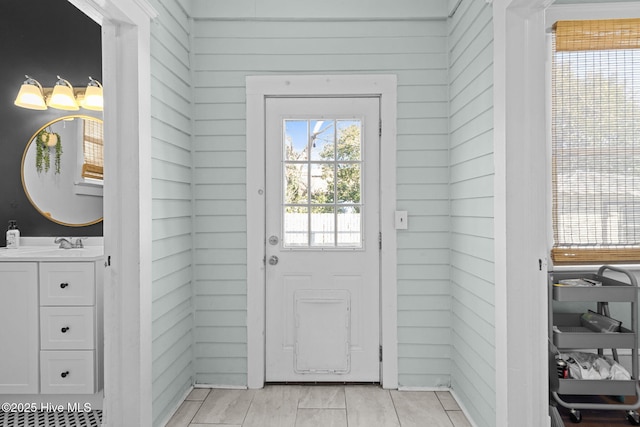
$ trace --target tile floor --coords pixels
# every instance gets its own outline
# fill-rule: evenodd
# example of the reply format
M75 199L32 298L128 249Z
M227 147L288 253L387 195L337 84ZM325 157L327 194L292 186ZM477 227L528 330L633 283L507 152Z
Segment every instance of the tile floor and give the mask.
M205 427L209 426L240 427L430 427L472 427L449 392L428 392L385 390L373 385L271 385L259 390L210 389L194 389L185 400L165 427Z

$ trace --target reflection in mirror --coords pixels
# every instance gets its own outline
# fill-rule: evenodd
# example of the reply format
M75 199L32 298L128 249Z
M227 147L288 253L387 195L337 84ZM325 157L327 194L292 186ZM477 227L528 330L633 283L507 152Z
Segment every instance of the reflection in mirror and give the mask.
M69 226L86 226L101 222L103 215L103 142L102 119L83 115L73 115L59 118L44 125L36 132L27 144L22 161L22 181L25 192L32 205L44 216L54 222ZM57 139L58 146L51 141Z

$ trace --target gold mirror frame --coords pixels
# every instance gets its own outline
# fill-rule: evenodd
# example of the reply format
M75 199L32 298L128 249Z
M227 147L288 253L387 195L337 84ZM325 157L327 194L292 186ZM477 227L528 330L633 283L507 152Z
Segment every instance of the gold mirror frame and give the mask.
M99 218L85 222L79 223L68 222L63 219L56 218L42 208L34 198L28 188L27 179L25 177L25 171L33 170L33 174L38 174L34 164L27 164L27 158L31 157L29 150L33 147L35 151L35 142L38 135L41 131L59 122L78 119L98 121L102 124L103 120L96 117L85 115L70 115L59 117L46 123L37 130L28 141L22 156L21 169L21 177L23 190L29 201L36 210L44 217L51 221L61 225L72 227L81 227L93 225L103 221L102 213ZM54 156L52 152L50 175L54 173L55 167L53 164L54 160ZM65 142L63 138L61 142L64 148ZM78 147L81 147L81 143L76 141ZM81 205L79 208L82 209Z

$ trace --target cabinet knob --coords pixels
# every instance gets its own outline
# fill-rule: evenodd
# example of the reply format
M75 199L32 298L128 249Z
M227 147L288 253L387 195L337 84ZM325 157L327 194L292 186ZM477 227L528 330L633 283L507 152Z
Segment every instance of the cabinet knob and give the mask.
M69 286L69 284L65 282L64 282L60 284L60 288L63 289L64 289Z
M62 326L61 331L63 333L67 333L65 332L69 331L70 327L65 327L67 326L63 327Z
M61 375L62 378L66 378L69 374L70 372L68 371L64 371L66 372L62 372Z

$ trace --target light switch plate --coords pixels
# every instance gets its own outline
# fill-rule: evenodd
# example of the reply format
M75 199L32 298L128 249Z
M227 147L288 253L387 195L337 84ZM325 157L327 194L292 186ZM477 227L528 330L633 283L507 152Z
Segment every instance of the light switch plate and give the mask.
M395 228L398 229L407 229L408 227L408 215L407 211L395 211Z

